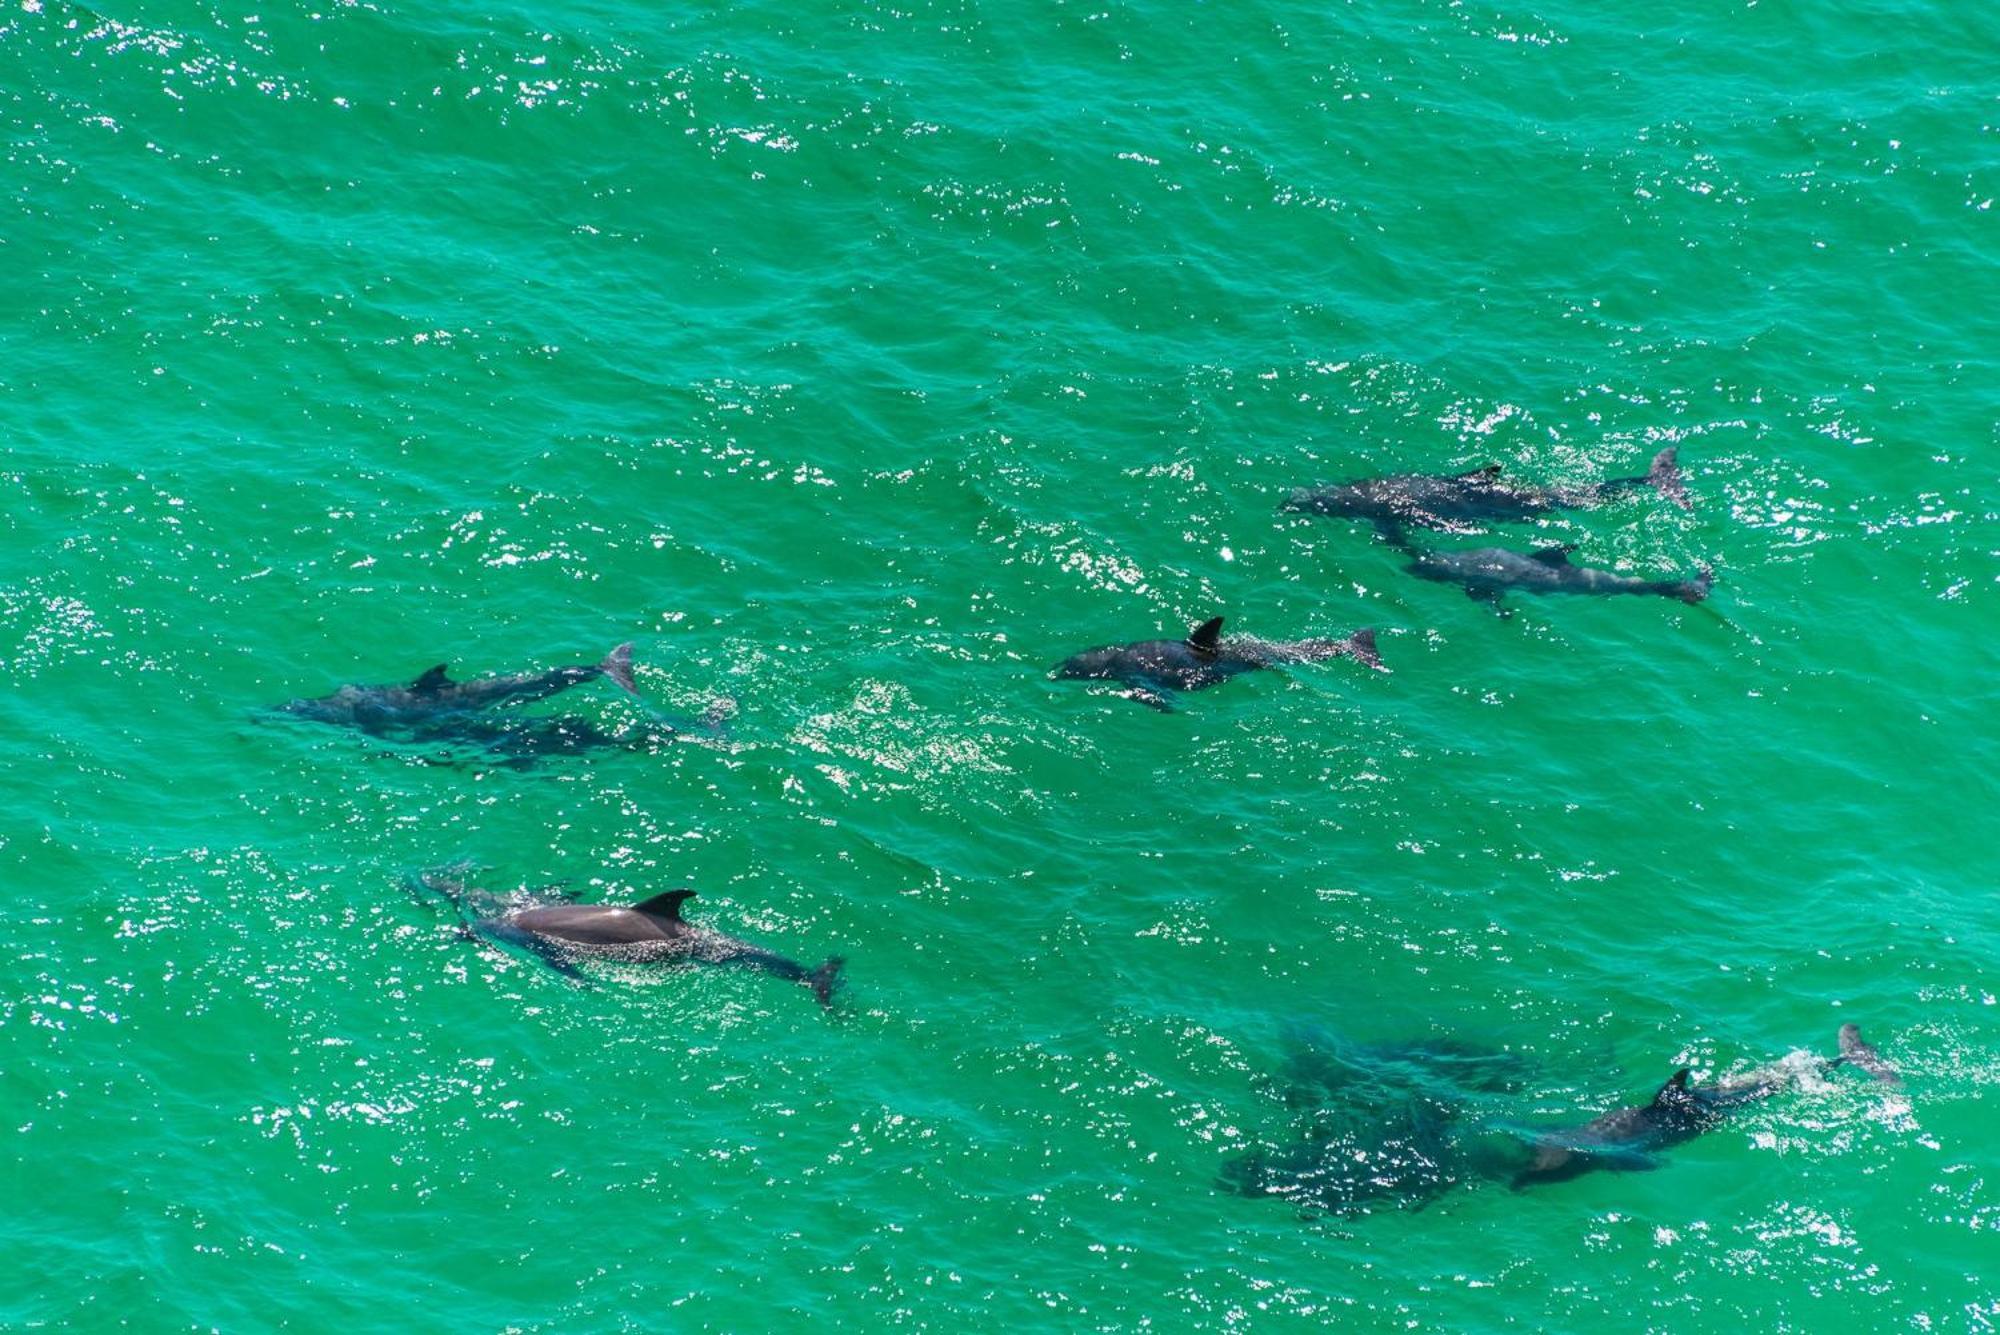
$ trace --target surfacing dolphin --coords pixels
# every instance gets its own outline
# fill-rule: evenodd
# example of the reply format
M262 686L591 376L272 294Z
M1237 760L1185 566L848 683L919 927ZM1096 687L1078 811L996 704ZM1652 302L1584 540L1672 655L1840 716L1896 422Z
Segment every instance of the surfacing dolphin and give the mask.
M324 697L293 700L277 708L279 712L326 723L354 727L372 736L433 741L413 736L438 720L470 714L501 704L539 700L603 676L636 696L637 690L631 671L632 644L617 646L598 664L563 666L544 672L491 677L462 682L450 680L446 664L434 666L406 685L347 685Z
M1458 551L1427 551L1404 546L1413 558L1405 569L1424 579L1461 585L1471 599L1490 603L1502 616L1511 614L1501 601L1510 590L1538 594L1659 595L1694 604L1708 597L1714 573L1704 565L1692 579L1649 580L1573 563L1569 558L1574 545L1545 546L1526 553L1500 548L1481 548Z
M759 969L807 985L822 1006L830 1008L844 960L834 956L812 970L788 958L682 917L682 907L696 892L684 888L665 892L632 905L568 903L562 895L546 891L507 896L472 887L462 879L463 867L424 872L412 879L415 886L447 899L458 909L469 933L526 949L566 976L581 979L578 963L588 960L620 961L674 967L692 965L731 966Z
M1524 1140L1533 1157L1511 1179L1515 1187L1564 1180L1595 1170L1634 1171L1659 1167L1656 1151L1689 1140L1722 1124L1732 1112L1795 1086L1803 1074L1797 1062L1782 1062L1704 1086L1693 1085L1689 1068L1678 1069L1647 1104L1617 1109L1576 1126L1532 1133ZM1884 1084L1900 1084L1898 1072L1863 1038L1857 1025L1847 1024L1839 1032L1840 1057L1808 1060L1806 1067L1825 1071L1849 1063Z
M1371 478L1293 492L1280 506L1280 511L1367 520L1387 531L1405 524L1457 532L1475 532L1481 524L1531 520L1560 509L1594 507L1625 491L1649 486L1683 509L1691 508L1676 461L1676 448L1668 447L1655 456L1646 474L1573 487L1541 488L1504 481L1498 463L1451 476L1412 474Z
M1057 666L1053 675L1059 679L1113 680L1126 686L1125 696L1167 713L1173 711L1176 692L1202 690L1241 673L1286 664L1320 661L1346 655L1378 670L1387 671L1377 653L1374 630L1364 629L1343 640L1312 639L1284 642L1241 637L1220 638L1223 617L1215 617L1194 628L1184 641L1157 640L1097 648L1074 655Z

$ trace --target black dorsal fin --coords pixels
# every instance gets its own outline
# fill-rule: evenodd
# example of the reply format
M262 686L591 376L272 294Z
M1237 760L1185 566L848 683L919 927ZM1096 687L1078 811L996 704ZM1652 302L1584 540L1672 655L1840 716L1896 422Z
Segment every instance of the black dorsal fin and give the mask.
M1563 544L1538 548L1531 553L1532 559L1543 564L1553 566L1566 566L1570 564L1569 555L1576 548L1576 544Z
M1223 617L1218 616L1202 623L1191 631L1186 641L1190 647L1200 652L1213 653L1217 651L1219 635L1224 621Z
M1470 470L1457 476L1458 480L1478 481L1483 480L1492 480L1498 477L1502 471L1502 464L1494 463Z
M411 690L418 693L428 694L436 692L451 684L448 677L448 664L439 664L422 673L412 684Z
M696 896L692 889L677 889L653 896L632 906L634 910L654 917L677 921L681 920L681 910L683 902Z
M1657 1093L1654 1101L1656 1105L1665 1102L1671 1102L1679 1095L1685 1093L1692 1069L1684 1067L1676 1071Z

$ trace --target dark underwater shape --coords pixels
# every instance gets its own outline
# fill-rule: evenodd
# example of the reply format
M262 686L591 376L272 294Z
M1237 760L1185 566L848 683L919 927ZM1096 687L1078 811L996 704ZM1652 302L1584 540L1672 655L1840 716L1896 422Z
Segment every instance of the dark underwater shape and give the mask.
M1412 1094L1364 1119L1349 1122L1323 1114L1315 1116L1292 1144L1255 1148L1223 1165L1218 1186L1242 1197L1280 1197L1308 1214L1363 1215L1377 1208L1421 1208L1465 1179L1465 1169L1453 1130L1460 1111L1449 1103Z
M1446 1037L1371 1044L1352 1041L1316 1027L1300 1025L1286 1034L1287 1055L1281 1071L1284 1100L1297 1114L1290 1143L1260 1145L1223 1166L1219 1185L1237 1195L1284 1198L1305 1213L1353 1216L1384 1208L1420 1208L1476 1173L1463 1147L1465 1125L1498 1108L1496 1096L1519 1092L1528 1074L1527 1063L1519 1055Z
M1193 629L1184 641L1156 640L1092 649L1070 657L1056 667L1053 675L1060 679L1093 679L1117 681L1128 687L1125 695L1162 711L1172 712L1175 692L1201 690L1247 671L1348 656L1378 670L1387 671L1377 654L1374 630L1365 628L1342 640L1312 639L1284 642L1241 637L1220 638L1223 617L1215 617Z
M278 712L326 723L353 727L376 737L402 738L442 719L476 713L499 704L534 701L605 676L630 693L638 694L631 670L632 644L616 647L598 664L564 666L540 673L508 675L461 682L450 680L446 664L434 666L406 685L347 685L324 697L294 700L278 707Z
M1649 485L1682 509L1691 508L1676 462L1675 447L1660 450L1646 474L1577 487L1540 488L1506 482L1497 464L1456 475L1393 475L1295 491L1280 506L1281 511L1367 520L1386 530L1409 525L1460 532L1476 531L1479 524L1532 520L1559 509L1593 507L1622 492Z
M1318 1106L1339 1099L1349 1103L1386 1091L1416 1089L1461 1102L1469 1095L1517 1092L1529 1075L1529 1063L1518 1054L1448 1037L1381 1042L1352 1041L1319 1027L1301 1025L1287 1032L1287 1055L1281 1069L1285 1101L1292 1106Z
M471 934L528 950L565 976L581 979L577 964L587 960L607 960L675 967L693 965L749 967L807 985L823 1007L830 1007L844 960L833 956L816 969L682 917L683 904L696 893L686 888L665 892L632 905L565 903L567 896L545 892L508 896L472 887L462 879L463 867L423 872L412 883L453 903Z
M1500 601L1511 590L1535 594L1652 595L1671 597L1694 605L1707 598L1713 583L1713 572L1703 566L1693 579L1648 580L1572 563L1569 546L1546 546L1527 553L1499 548L1480 548L1461 551L1425 551L1405 546L1413 558L1406 569L1422 578L1461 585L1470 598L1492 604L1503 616L1509 613Z

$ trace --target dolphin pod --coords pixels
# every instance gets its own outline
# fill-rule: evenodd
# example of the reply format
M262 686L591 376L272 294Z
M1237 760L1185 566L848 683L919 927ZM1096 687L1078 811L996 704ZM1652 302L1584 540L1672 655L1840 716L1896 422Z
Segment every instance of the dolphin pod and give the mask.
M834 956L814 970L757 945L683 918L683 905L696 894L690 889L670 890L630 905L572 903L554 889L509 896L474 887L464 879L465 867L427 871L412 878L413 886L448 900L460 913L465 929L472 935L524 949L567 977L582 980L578 964L590 960L637 963L669 967L695 965L747 967L805 984L823 1007L830 1007L844 961Z
M1524 1063L1513 1055L1440 1039L1397 1044L1346 1044L1319 1034L1301 1045L1289 1062L1286 1101L1300 1119L1295 1140L1253 1148L1225 1165L1219 1185L1241 1195L1283 1197L1308 1210L1363 1214L1383 1204L1418 1208L1458 1184L1500 1180L1518 1189L1595 1172L1655 1169L1662 1151L1722 1125L1733 1112L1796 1086L1806 1068L1788 1061L1703 1084L1683 1067L1642 1102L1568 1125L1526 1125L1505 1115L1528 1086ZM1410 574L1454 584L1504 614L1509 592L1664 596L1695 604L1709 595L1714 575L1704 566L1691 578L1645 579L1575 564L1570 548L1433 550L1412 545L1405 527L1463 533L1484 524L1528 521L1561 509L1593 507L1634 489L1650 488L1675 506L1691 507L1673 448L1656 454L1646 473L1583 486L1540 488L1507 482L1496 465L1453 476L1394 475L1296 491L1280 507L1286 512L1365 520L1408 556ZM833 956L815 968L683 916L694 890L674 889L627 904L582 904L556 889L506 894L478 888L452 868L419 874L411 884L452 904L464 935L526 952L568 978L587 983L584 966L597 962L751 968L806 986L825 1009L842 981L843 959ZM611 733L586 719L536 717L506 710L603 678L636 695L630 643L594 663L457 682L441 664L403 685L354 685L280 706L277 712L393 740L470 744L518 765L600 749L645 745L684 730L655 718L653 728ZM1223 635L1223 616L1196 624L1186 637L1107 645L1073 654L1052 669L1055 679L1112 682L1125 697L1167 713L1181 697L1250 672L1345 657L1385 672L1372 628L1340 638L1273 640ZM1839 1030L1837 1057L1808 1059L1814 1071L1847 1066L1884 1084L1900 1084L1900 1074L1852 1023Z
M1112 680L1126 686L1125 696L1167 713L1173 710L1175 693L1201 690L1248 671L1346 656L1386 672L1377 651L1373 629L1363 629L1344 639L1310 639L1294 641L1268 641L1244 637L1220 638L1223 617L1215 617L1194 628L1183 641L1155 640L1098 648L1076 654L1057 666L1053 675L1060 679Z

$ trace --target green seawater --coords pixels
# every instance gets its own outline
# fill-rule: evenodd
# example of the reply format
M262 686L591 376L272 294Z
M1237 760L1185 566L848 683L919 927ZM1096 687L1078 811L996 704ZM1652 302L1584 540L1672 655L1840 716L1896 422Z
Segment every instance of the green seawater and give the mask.
M0 922L0 1327L161 1330L1230 1329L1975 1331L2000 1324L2000 819L1996 814L2000 471L2000 8L1958 0L1051 2L892 0L684 5L9 0L0 15ZM1825 1053L1852 1019L1906 1072L1898 1092L1835 1071L1665 1153L1660 1168L1533 1187L1472 1181L1417 1207L1323 1214L1219 1188L1231 1160L1298 1135L1280 1075L1295 1025L1364 1042L1449 1038L1518 1056L1523 1123L1574 1122L1648 1094L1680 1064L1705 1081L1800 1050ZM1711 600L1524 598L1511 619L1411 575L1366 526L1276 513L1290 488L1374 473L1478 468L1564 485L1635 472L1676 444L1696 508L1646 495L1446 544L1576 542L1578 561L1655 575L1718 572ZM511 766L267 716L267 706L344 684L588 663L632 639L651 706L732 711L728 740ZM403 876L466 859L500 888L561 882L595 900L694 886L701 919L807 961L848 957L841 1009L747 971L615 972L582 989L528 958L467 941ZM1046 672L1080 648L1168 635L1215 614L1274 639L1379 627L1386 676L1343 661L1246 676L1161 714ZM625 727L641 706L600 683L533 708Z

